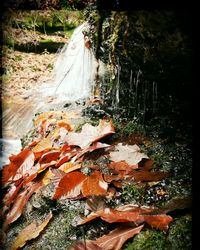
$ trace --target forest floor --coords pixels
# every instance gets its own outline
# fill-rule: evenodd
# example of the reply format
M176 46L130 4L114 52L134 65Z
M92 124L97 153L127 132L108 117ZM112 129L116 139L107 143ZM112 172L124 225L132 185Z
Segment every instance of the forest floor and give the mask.
M110 218L105 220L106 215L102 212L101 217L82 226L77 226L77 222L89 215L91 211L96 212L109 207L113 209L127 205L145 206L160 209L156 214L173 218L169 225L169 230L165 230L168 226L168 222L160 221L161 227L157 221L152 222L147 220L133 221L127 226L137 226L144 222L145 227L139 234L127 241L124 240L123 249L130 250L168 249L187 250L192 248L191 233L192 214L191 209L191 166L192 162L190 150L185 142L171 142L167 138L161 138L154 133L148 133L139 125L131 121L123 123L114 120L113 125L115 129L115 134L108 132L108 136L99 142L106 143L115 147L120 143L130 146L137 144L142 152L150 158L149 164L145 164L144 158L140 163L140 168L145 167L149 168L143 177L139 177L137 182L133 181L127 182L119 178L115 184L105 180L105 175L110 173L109 164L110 160L105 150L100 148L100 153L88 153L79 162L83 167L75 166L76 171L81 177L89 176L93 171L98 174L97 180L103 183L96 192L104 193L104 187L109 185L110 191L101 199L92 192L92 185L97 182L91 180L87 177L90 184L83 191L84 197L77 196L73 199L50 199L55 190L54 184L45 178L46 184L28 200L25 209L21 212L21 206L14 204L21 216L12 223L7 232L5 249L9 249L20 233L28 225L34 221L38 224L48 220L50 210L54 215L44 232L38 238L25 241L26 245L23 249L65 249L78 240L89 239L94 241L93 249L102 244L101 240L95 241L96 239L105 235L119 226L116 209ZM68 41L69 37L58 34L41 34L25 29L10 29L15 46L4 44L3 49L3 66L4 72L3 77L2 96L3 108L9 106L9 103L19 103L25 105L29 98L29 93L50 79L53 74L53 66L57 56L55 47L53 53L48 51L48 47L41 52L34 53L32 47L29 51L19 51L25 47L20 45L33 43L33 47L42 40L56 44L57 48ZM45 128L38 126L37 119L44 123L48 121L47 117L35 116L32 130L21 138L23 143L23 150L28 144L32 150L40 139L44 139L50 133L52 128L47 126L45 136L41 130ZM66 108L61 110L67 113L66 119L70 120L70 124L75 133L79 133L85 124L90 123L90 129L95 129L99 123L98 116L80 118L78 114L71 112ZM54 123L59 124L61 114L57 111L52 111ZM170 173L170 176L159 179L159 172ZM114 166L115 173L122 174L124 170ZM55 148L61 148L63 143L55 140ZM153 177L149 177L151 170L158 173ZM109 236L105 241L113 241L115 236ZM93 109L100 107L95 103L91 105ZM65 174L72 166L66 165ZM44 156L40 155L40 162L45 161ZM20 194L27 191L25 187ZM42 170L38 172L40 179ZM101 178L101 173L104 177L104 182ZM160 125L156 124L156 130ZM101 138L104 134L98 134ZM93 141L99 141L98 137ZM52 152L58 149L52 148ZM28 231L31 235L35 233ZM29 145L34 141L33 146ZM131 167L126 164L126 168ZM47 166L46 173L49 171ZM109 220L114 221L110 224Z

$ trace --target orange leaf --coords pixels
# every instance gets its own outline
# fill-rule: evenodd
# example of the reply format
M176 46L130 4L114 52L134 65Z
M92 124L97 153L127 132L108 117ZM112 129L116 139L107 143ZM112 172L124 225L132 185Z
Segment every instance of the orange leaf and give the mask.
M53 197L53 199L58 199L62 196L66 196L68 198L73 198L78 196L79 194L80 196L81 187L83 182L86 178L87 176L77 171L69 173L68 173L64 175L60 181L57 188L55 193Z
M35 158L34 155L30 149L25 149L17 155L14 155L9 158L11 162L9 165L4 166L3 170L2 171L2 180L3 184L5 184L14 180L14 181L20 179L20 178L25 176L32 167L33 167Z
M173 218L170 216L163 214L159 215L143 215L144 222L145 220L148 224L157 229L164 230L164 231L168 230L168 226L171 221L173 221Z
M126 205L117 209L105 208L94 213L92 213L86 218L79 222L79 226L90 221L98 217L102 217L100 218L105 221L110 223L121 222L129 222L142 223L146 221L151 226L161 230L165 230L168 229L168 225L173 219L169 216L165 214L161 214L151 215L150 213L157 210L155 208L147 207L141 207L134 205Z
M56 161L58 158L61 152L57 150L53 150L49 152L43 154L39 161L41 164L44 163L48 163L52 161Z
M39 235L44 229L47 225L51 219L53 215L52 216L52 212L50 212L44 221L43 221L38 227L36 223L32 223L26 227L19 233L17 237L13 243L11 247L11 250L17 250L19 248L23 247L26 243L26 242L39 236Z
M61 120L57 122L58 126L61 127L65 128L67 131L73 131L73 129L71 125L66 121L68 120Z
M98 196L99 195L106 195L108 187L108 185L103 179L102 174L98 171L94 171L93 173L84 180L81 191L85 197L94 195Z
M40 182L31 183L31 185L20 193L15 200L15 201L11 209L7 215L6 219L5 224L6 225L10 224L16 220L20 217L27 202L32 195L34 193L38 191L43 185L43 184L40 180Z
M96 240L87 240L84 242L79 242L77 243L73 246L68 248L68 250L86 250L84 249L91 250L120 250L125 242L137 234L139 234L143 227L143 225L140 226L135 228L130 227L125 225L117 228L109 233L110 234L104 235Z

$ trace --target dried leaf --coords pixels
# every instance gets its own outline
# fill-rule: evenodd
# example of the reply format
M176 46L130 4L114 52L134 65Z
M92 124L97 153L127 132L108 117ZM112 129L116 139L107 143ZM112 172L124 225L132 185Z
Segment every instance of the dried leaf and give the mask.
M124 174L122 175L127 174L128 174L132 172L133 169L137 169L138 168L138 164L134 165L130 165L125 161L123 161L115 162L114 161L112 162L107 166L111 169L112 169L112 172L115 173Z
M145 221L154 228L165 231L168 230L168 226L171 221L173 221L173 218L171 216L164 214L160 214L162 215L143 215L143 220Z
M63 127L64 128L68 131L73 131L73 129L71 125L71 123L70 125L67 119L64 119L59 121L58 120L57 124L59 127Z
M10 224L16 220L20 217L27 202L32 195L34 193L38 191L43 185L42 181L39 182L31 183L30 183L31 185L24 190L19 194L15 200L15 201L11 209L7 215L6 219L5 224L6 225Z
M151 213L156 211L156 209L152 207L141 207L134 205L129 204L131 205L126 205L121 207L117 209L106 208L92 213L84 219L77 224L81 225L84 224L98 217L99 217L103 220L110 223L121 222L134 222L138 224L145 222L145 221L150 225L155 228L162 230L167 230L168 228L168 224L173 220L172 217L165 214L156 214L152 215Z
M134 228L133 228L129 226L122 226L112 231L108 234L101 237L96 240L87 240L84 242L80 242L73 246L67 249L70 250L86 250L84 249L91 250L120 250L125 242L137 234L142 230L143 226L142 224L141 226Z
M85 197L94 195L98 196L99 195L106 195L108 187L108 185L103 179L102 174L98 171L94 171L93 173L84 180L81 191Z
M143 158L149 158L148 156L143 153L140 152L140 148L135 144L136 145L122 145L122 143L118 143L115 147L115 151L111 152L110 153L110 158L111 160L116 162L125 161L130 165L135 165L139 163Z
M65 139L68 144L71 145L75 145L80 147L83 149L89 146L90 146L91 143L99 140L107 135L115 133L115 131L111 119L108 123L106 120L100 120L100 122L98 126L96 126L96 127L89 124L85 124L82 128L82 130L80 133L70 132L66 135Z
M62 172L68 173L81 168L81 164L76 164L69 162L63 164L57 169L64 171Z
M26 175L27 175L28 171L33 167L35 158L33 152L29 149L25 149L17 155L12 156L9 158L11 162L10 163L9 165L5 166L4 167L2 171L2 182L3 184L7 184L7 182L15 181L18 180Z
M69 173L68 173L64 175L60 181L55 193L53 197L53 199L58 199L62 196L64 196L68 198L73 198L78 196L79 194L80 196L81 187L83 183L83 181L88 177L83 174L77 171Z
M43 221L38 227L36 223L32 223L26 227L19 233L17 237L13 243L11 247L11 250L17 250L18 248L22 248L26 243L26 242L39 236L39 235L44 229L47 225L51 219L53 215L52 216L52 212L50 212L44 221Z
M58 158L61 152L62 151L56 150L51 150L51 151L44 153L42 156L39 160L39 162L40 164L45 163L50 163L52 161L56 161Z
M155 181L159 181L167 177L169 177L170 174L166 172L153 172L145 171L139 170L141 171L135 171L131 173L131 179L136 180L134 181L148 182Z
M82 156L87 153L91 153L92 152L95 150L109 147L111 145L104 143L96 142L95 141L92 145L82 150L76 155L75 160L76 160Z
M45 150L48 149L52 148L52 142L50 138L48 137L49 138L45 138L40 141L32 150L34 153L40 152Z

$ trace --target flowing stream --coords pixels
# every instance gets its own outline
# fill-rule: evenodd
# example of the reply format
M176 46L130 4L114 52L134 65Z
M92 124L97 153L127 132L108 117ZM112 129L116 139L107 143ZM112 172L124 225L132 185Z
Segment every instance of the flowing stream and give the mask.
M70 104L70 109L68 106L67 110L73 110L81 116L81 108L76 106L76 101L85 100L94 97L95 82L97 77L97 71L100 78L103 76L105 68L102 62L97 61L91 47L86 44L87 41L84 32L89 30L89 26L86 22L75 29L69 43L65 45L59 54L54 67L54 77L48 82L42 83L40 89L31 89L29 93L30 97L26 100L21 100L15 97L5 105L3 103L3 114L2 119L3 131L3 138L0 139L1 161L1 167L9 162L8 155L18 153L21 149L21 145L20 138L30 130L33 124L32 122L36 113L52 110L62 110L66 103Z

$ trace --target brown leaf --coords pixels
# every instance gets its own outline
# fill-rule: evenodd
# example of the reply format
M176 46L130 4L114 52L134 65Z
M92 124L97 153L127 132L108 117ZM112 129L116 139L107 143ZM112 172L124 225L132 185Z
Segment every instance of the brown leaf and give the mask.
M98 196L99 195L106 195L108 187L108 185L103 179L102 174L98 171L94 171L93 173L84 180L81 191L85 197L94 195Z
M21 183L18 185L16 186L13 182L9 188L8 192L6 194L3 199L3 203L7 206L11 206L10 205L13 201L14 199L17 195L19 191L23 185L23 182L25 181L21 180Z
M51 151L44 153L42 156L39 160L39 162L40 164L45 163L50 163L52 161L56 161L58 158L61 152L62 151L56 150L51 150Z
M38 227L36 223L32 223L26 227L19 233L17 237L13 243L11 247L11 250L16 250L23 247L26 243L26 242L39 236L39 235L44 229L47 225L51 219L53 215L52 216L52 212L50 212L44 221L43 221Z
M85 243L78 243L74 246L67 249L69 250L85 250L83 249L92 250L120 250L125 242L130 238L131 238L137 234L142 230L143 226L143 225L140 226L135 228L128 226L122 226L112 231L108 234L101 237L96 240L86 240Z
M2 171L2 182L3 184L7 184L9 182L15 181L25 176L32 167L33 167L35 158L34 155L30 149L26 149L22 151L17 155L12 156L8 159L10 159L10 164L4 167Z
M85 124L82 128L82 130L80 133L70 132L66 135L65 139L68 144L71 145L75 145L80 147L83 149L89 146L90 146L91 143L99 140L107 135L115 133L115 131L111 119L108 123L106 120L100 120L98 127L97 125L96 127L89 124Z
M171 221L173 221L173 218L171 216L164 214L160 214L162 215L143 215L143 220L145 221L154 228L161 230L165 230L164 231L168 230L168 226Z
M142 223L146 221L151 226L161 230L166 230L168 229L168 225L173 219L169 216L165 214L159 214L151 215L152 212L156 211L156 209L152 207L141 207L134 205L129 204L131 205L126 205L121 207L117 209L106 208L95 212L95 213L92 212L91 214L81 221L80 220L79 225L81 225L86 223L98 217L99 217L103 220L110 223L121 222L129 222Z
M38 191L43 185L42 181L38 182L32 183L30 183L30 185L24 190L19 194L15 200L14 204L13 204L11 209L7 215L5 223L5 225L9 225L10 224L16 220L20 217L27 202L32 195L34 193Z
M53 199L58 199L62 196L64 196L68 198L73 198L78 196L79 194L80 196L81 187L83 183L83 181L88 177L83 174L77 171L73 171L75 172L68 173L63 176L65 177L62 177L59 183L55 193L53 197Z
M144 159L139 163L139 167L143 170L149 171L150 170L153 168L154 161L150 159Z
M112 169L114 173L120 173L127 174L131 173L133 169L137 169L138 168L138 164L134 165L129 165L127 162L123 160L124 161L114 162L115 161L111 162L108 166L110 166L108 167Z
M141 171L135 171L131 173L131 179L135 180L133 181L149 182L154 181L158 181L163 179L167 177L169 177L170 174L166 172L152 172L140 170Z

